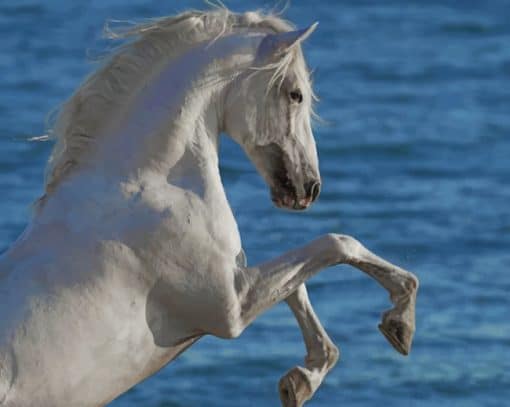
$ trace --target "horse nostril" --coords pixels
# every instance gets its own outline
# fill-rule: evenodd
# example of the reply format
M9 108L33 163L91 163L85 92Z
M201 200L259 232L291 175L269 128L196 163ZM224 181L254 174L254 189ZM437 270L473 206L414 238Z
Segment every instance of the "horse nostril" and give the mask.
M315 201L320 193L321 183L317 181L317 182L314 183L312 187L312 200Z
M312 201L315 201L318 196L320 192L321 183L318 181L312 181L305 184L305 192L307 196L312 198Z

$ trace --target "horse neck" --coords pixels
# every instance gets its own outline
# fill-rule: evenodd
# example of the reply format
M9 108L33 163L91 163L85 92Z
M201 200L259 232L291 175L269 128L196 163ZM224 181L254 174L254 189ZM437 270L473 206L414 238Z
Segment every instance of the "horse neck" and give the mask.
M218 140L223 124L223 107L226 89L238 72L253 62L258 38L238 35L223 38L210 45L198 46L163 66L123 111L118 113L100 139L101 143L91 161L73 181L93 182L101 179L100 183L104 185L105 178L116 184L125 182L142 183L149 178L167 181L183 188L190 189L206 198L219 191L223 192L218 166Z

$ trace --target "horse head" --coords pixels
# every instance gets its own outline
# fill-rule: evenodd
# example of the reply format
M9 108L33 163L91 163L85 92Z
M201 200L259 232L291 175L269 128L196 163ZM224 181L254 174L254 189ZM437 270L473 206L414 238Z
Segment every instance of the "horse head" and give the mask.
M225 129L242 147L270 188L272 199L276 206L298 210L308 208L320 193L320 178L317 153L311 126L312 105L314 97L305 61L301 49L301 42L309 36L318 24L314 24L306 29L281 33L265 35L258 47L253 67L237 77L230 87L227 98Z

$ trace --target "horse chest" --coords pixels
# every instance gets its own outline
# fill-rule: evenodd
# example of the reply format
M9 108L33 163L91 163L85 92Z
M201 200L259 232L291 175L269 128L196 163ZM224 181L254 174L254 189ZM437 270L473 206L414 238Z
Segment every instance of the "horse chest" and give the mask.
M148 258L152 258L167 264L184 264L196 269L211 256L220 256L226 259L235 259L241 249L241 242L236 222L224 194L218 194L211 199L207 197L202 197L191 191L169 186L158 189L143 197L142 202L119 216L112 227L122 233L122 238L129 246L149 254Z
M208 202L192 194L186 194L185 199L175 203L175 211L171 209L167 212L162 223L164 229L172 238L173 243L178 240L181 250L199 252L206 256L208 251L217 252L227 257L235 257L241 249L241 243L236 221L226 200L219 199Z

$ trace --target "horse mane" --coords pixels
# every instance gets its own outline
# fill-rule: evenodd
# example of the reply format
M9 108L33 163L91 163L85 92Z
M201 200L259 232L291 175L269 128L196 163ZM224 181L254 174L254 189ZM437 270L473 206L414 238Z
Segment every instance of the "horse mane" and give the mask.
M115 40L129 40L104 59L99 69L92 73L60 108L47 133L56 141L45 171L45 183L44 194L35 205L40 206L69 172L83 162L97 140L100 131L107 123L113 112L127 105L138 92L150 76L164 63L177 57L192 46L205 41L214 41L226 35L247 31L257 31L271 33L286 32L294 29L292 24L273 14L265 14L259 11L242 13L234 13L225 8L220 8L208 11L190 11L174 16L153 19L140 24L129 24L114 30L106 23L103 34L108 38ZM271 86L284 76L292 60L284 57L281 62L267 67L274 70Z

